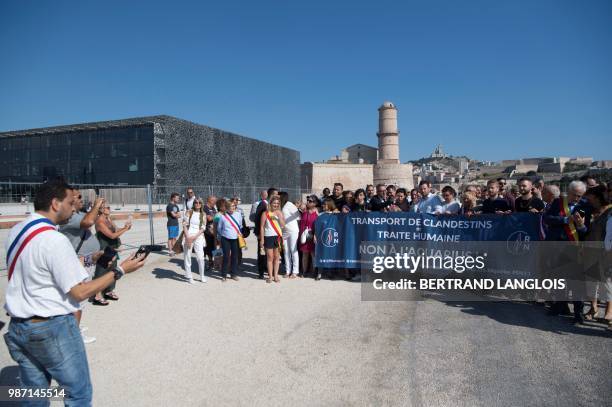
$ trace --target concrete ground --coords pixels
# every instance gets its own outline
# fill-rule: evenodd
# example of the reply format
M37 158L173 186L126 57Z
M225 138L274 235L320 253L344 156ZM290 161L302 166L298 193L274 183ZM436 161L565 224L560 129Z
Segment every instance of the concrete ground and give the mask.
M256 279L255 242L251 236L239 282L221 282L217 273L210 275L208 283L187 284L182 275L182 260L153 254L145 267L119 281L117 292L121 300L106 307L86 306L82 323L98 341L86 346L94 389L94 405L107 406L520 406L609 406L612 399L612 334L599 323L577 328L563 318L547 317L543 308L527 304L509 303L447 303L433 299L417 302L362 302L358 282L298 279L269 284ZM18 372L4 345L0 345L0 385L14 383ZM6 288L6 278L0 280L0 293ZM0 321L8 322L3 313Z

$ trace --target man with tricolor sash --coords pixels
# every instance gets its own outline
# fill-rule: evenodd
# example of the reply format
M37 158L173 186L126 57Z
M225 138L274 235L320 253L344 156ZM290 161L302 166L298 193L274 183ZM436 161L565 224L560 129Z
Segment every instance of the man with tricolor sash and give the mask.
M62 181L54 181L41 185L34 201L35 213L15 226L10 230L6 246L7 252L8 280L5 308L11 319L8 331L4 336L11 357L19 364L21 385L30 387L47 388L53 378L66 391L65 400L67 405L91 406L92 390L86 352L74 313L80 309L80 303L125 274L136 270L144 265L144 255L123 260L122 264L96 280L88 281L88 275L68 238L57 230L59 225L67 221L74 211L74 198L71 187Z
M546 228L545 232L547 241L554 241L577 242L583 239L590 225L591 213L590 207L581 200L582 197L586 191L586 185L580 181L572 181L568 187L567 196L562 196L554 200L547 209L544 214L543 221ZM551 308L551 314L555 315L562 314L571 314L567 302L555 302ZM573 313L575 322L579 323L583 321L582 308L583 310L583 302L577 300L573 302L574 306Z

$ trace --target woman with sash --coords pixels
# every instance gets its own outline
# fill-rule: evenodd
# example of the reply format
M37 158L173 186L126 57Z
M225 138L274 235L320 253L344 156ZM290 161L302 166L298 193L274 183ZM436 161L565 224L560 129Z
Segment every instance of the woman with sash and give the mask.
M239 245L239 237L242 236L241 227L243 218L241 212L237 210L237 206L235 200L231 200L226 202L226 209L219 218L216 227L218 240L223 252L223 258L221 270L223 276L222 281L226 282L228 277L237 282L239 277L237 277L239 256L241 249ZM230 262L231 264L231 272L230 269Z
M260 224L260 236L264 235L264 239L260 243L260 251L265 250L267 261L268 278L265 283L278 282L279 284L280 280L278 276L280 264L280 253L282 249L282 238L283 240L282 230L285 226L285 220L281 209L281 202L280 197L274 195L270 200L267 210L262 214Z
M194 283L192 276L191 268L192 260L191 256L192 248L195 252L202 284L208 281L205 276L205 265L204 252L205 242L204 233L206 229L206 216L203 207L203 201L199 198L195 198L192 204L192 209L186 211L183 221L183 229L184 237L183 242L184 266L185 276L190 284Z

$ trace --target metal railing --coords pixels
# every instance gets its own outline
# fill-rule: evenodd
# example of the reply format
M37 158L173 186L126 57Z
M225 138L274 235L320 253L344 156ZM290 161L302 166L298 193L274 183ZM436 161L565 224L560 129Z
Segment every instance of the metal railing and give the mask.
M240 197L244 205L258 201L261 190L266 190L269 186L241 185L166 185L160 186L150 185L151 202L155 210L168 203L170 195L174 192L179 193L184 198L187 188L192 188L197 196L203 198L213 195L227 198ZM96 184L72 184L80 190L86 203L91 202L97 196L104 197L114 209L131 207L135 210L146 210L148 204L147 185L118 185ZM13 205L27 206L31 204L41 183L28 183L0 182L0 206ZM300 188L280 188L280 190L288 192L291 200L299 199L305 194L311 192Z

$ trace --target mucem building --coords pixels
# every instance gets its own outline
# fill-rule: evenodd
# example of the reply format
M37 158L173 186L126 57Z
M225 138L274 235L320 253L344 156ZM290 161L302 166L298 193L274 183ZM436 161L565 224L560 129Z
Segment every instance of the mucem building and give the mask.
M16 131L0 133L0 182L40 182L60 176L75 184L154 185L158 190L188 185L203 186L254 188L274 186L290 190L299 188L300 174L300 156L298 151L169 116L164 115Z

